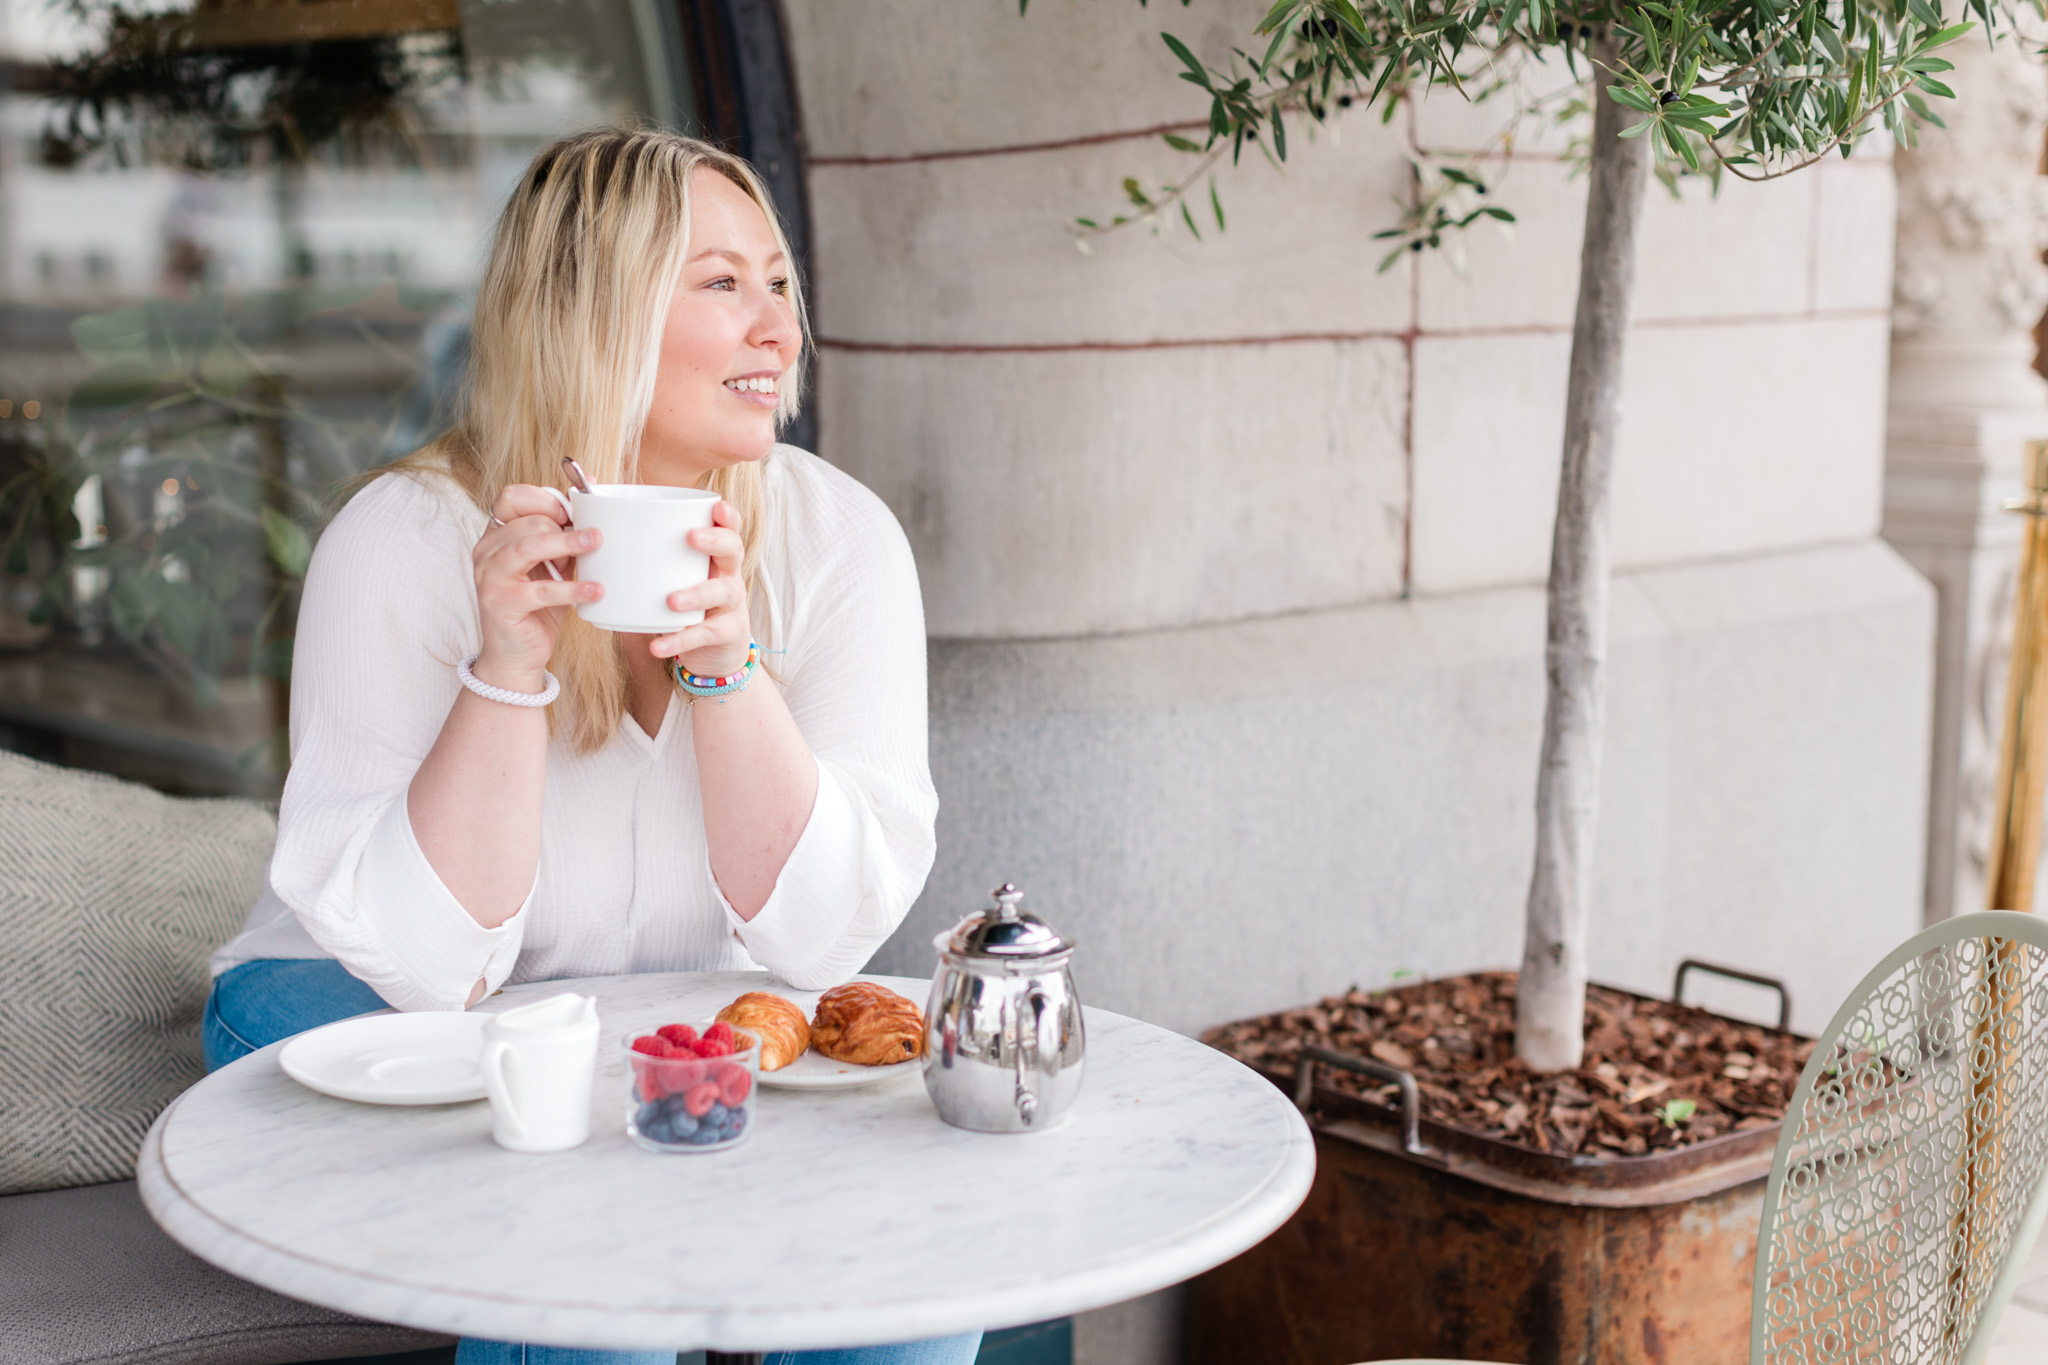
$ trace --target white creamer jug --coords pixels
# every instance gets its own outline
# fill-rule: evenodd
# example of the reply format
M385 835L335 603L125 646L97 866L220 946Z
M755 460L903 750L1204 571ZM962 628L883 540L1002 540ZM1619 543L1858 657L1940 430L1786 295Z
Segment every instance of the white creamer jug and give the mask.
M589 1136L599 1030L594 998L566 993L487 1017L480 1065L493 1113L493 1138L502 1146L517 1152L563 1151L583 1143Z

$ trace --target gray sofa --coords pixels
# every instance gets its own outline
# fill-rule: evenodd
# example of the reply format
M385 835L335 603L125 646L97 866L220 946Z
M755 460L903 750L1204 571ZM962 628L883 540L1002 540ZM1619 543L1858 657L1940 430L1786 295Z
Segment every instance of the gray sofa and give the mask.
M163 1106L202 1075L199 1026L211 950L235 932L258 891L276 828L268 810L246 801L176 799L104 776L54 767L0 751L0 1052L0 1365L266 1365L359 1358L447 1360L452 1338L352 1318L263 1290L198 1260L162 1234L142 1207L132 1176L139 1141Z

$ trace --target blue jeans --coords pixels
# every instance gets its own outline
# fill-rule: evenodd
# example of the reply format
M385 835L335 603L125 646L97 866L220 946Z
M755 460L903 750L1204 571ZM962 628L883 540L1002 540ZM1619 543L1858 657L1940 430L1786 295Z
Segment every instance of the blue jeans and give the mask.
M202 1043L208 1071L215 1070L272 1043L314 1027L386 1007L383 1000L335 961L283 959L247 962L215 978L202 1018ZM971 1365L978 1351L981 1332L960 1336L875 1347L768 1353L766 1365ZM457 1365L674 1365L676 1352L603 1351L496 1342L465 1337L457 1350Z
M210 1072L277 1041L318 1026L387 1007L386 1002L334 960L252 960L216 977L203 1010L201 1035L206 1068Z

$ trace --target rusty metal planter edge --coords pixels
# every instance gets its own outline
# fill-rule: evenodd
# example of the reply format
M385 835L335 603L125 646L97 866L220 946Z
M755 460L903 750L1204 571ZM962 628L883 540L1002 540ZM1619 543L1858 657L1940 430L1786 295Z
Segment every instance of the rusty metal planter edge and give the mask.
M1698 1199L1769 1175L1783 1120L1676 1149L1639 1156L1564 1156L1545 1153L1471 1129L1421 1116L1417 1128L1430 1153L1412 1152L1403 1141L1403 1111L1324 1085L1314 1085L1306 1115L1315 1132L1371 1148L1497 1189L1550 1203L1581 1207L1644 1207ZM1295 1091L1296 1075L1262 1067L1253 1068L1285 1092ZM1647 1001L1640 993L1603 985L1603 989Z

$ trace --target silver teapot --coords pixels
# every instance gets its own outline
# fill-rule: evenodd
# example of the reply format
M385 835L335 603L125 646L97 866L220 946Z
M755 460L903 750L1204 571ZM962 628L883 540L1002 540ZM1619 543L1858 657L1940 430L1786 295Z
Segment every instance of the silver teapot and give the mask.
M923 1077L941 1118L956 1126L984 1132L1030 1132L1052 1128L1068 1114L1081 1086L1085 1048L1082 1010L1068 966L1074 945L1034 915L1020 910L1021 892L1007 883L994 892L994 906L969 916L934 940L940 954L928 1005Z

